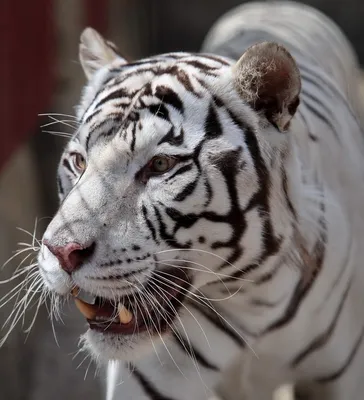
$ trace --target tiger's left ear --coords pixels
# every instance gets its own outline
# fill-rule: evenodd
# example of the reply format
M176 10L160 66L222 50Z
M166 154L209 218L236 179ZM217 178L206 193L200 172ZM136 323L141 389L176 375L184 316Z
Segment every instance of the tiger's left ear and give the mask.
M256 111L282 132L287 130L291 119L295 113L299 103L299 96L301 88L301 82L299 70L293 58L290 54L283 46L270 42L264 42L252 46L244 53L235 66L235 88L243 99Z
M118 54L118 50L115 44L103 38L97 31L89 27L84 29L80 37L79 54L79 58L84 71L87 78L90 80L95 73L101 68L117 59L119 59L123 64L128 62Z

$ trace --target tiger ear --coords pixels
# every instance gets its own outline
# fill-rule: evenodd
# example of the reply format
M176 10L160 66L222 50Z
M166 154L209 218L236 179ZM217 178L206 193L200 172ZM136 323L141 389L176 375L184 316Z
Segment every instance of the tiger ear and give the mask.
M301 82L299 70L293 58L290 54L283 46L270 42L264 42L252 46L246 50L235 66L235 87L242 98L256 111L282 132L288 129L291 118L293 117L299 104L299 96L301 88Z
M97 70L117 59L126 64L126 60L119 55L115 44L105 39L95 30L93 28L87 27L83 31L80 37L79 54L79 58L84 71L87 78L90 80Z

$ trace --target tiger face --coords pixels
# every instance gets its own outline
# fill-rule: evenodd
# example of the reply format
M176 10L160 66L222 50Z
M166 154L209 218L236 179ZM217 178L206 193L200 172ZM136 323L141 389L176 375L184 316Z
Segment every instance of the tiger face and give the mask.
M281 169L290 159L286 130L298 104L300 81L298 70L291 56L281 47L270 42L251 47L237 63L216 56L173 53L129 63L117 54L116 47L88 27L81 37L80 59L89 81L78 109L79 128L66 147L60 163L58 179L61 204L44 235L39 256L39 267L46 287L60 296L75 295L77 305L87 320L88 330L84 337L86 345L96 357L106 359L134 359L144 349L151 349L153 339L163 338L180 319L186 303L193 300L206 287L227 278L242 276L249 270L277 254L292 235L293 212L287 199L287 182L282 178ZM80 290L92 296L92 301L83 301L78 294Z

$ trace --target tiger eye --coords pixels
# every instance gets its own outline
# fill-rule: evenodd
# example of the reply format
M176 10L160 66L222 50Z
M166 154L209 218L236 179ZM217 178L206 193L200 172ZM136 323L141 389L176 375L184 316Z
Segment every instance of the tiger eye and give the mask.
M73 163L76 168L79 172L83 172L86 168L86 161L82 154L78 153L73 153L72 156Z
M157 173L161 173L165 172L170 168L171 164L170 158L161 156L158 156L152 159L150 167L152 171Z

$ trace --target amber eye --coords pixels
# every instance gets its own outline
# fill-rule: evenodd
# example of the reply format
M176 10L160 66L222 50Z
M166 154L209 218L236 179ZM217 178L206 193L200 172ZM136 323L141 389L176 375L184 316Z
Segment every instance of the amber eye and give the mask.
M84 157L79 153L73 153L72 156L72 160L74 165L79 172L84 172L84 171L86 168L86 161Z
M173 157L161 156L155 156L150 162L148 166L149 166L149 172L153 174L161 174L166 172L172 168L177 163L177 159Z

